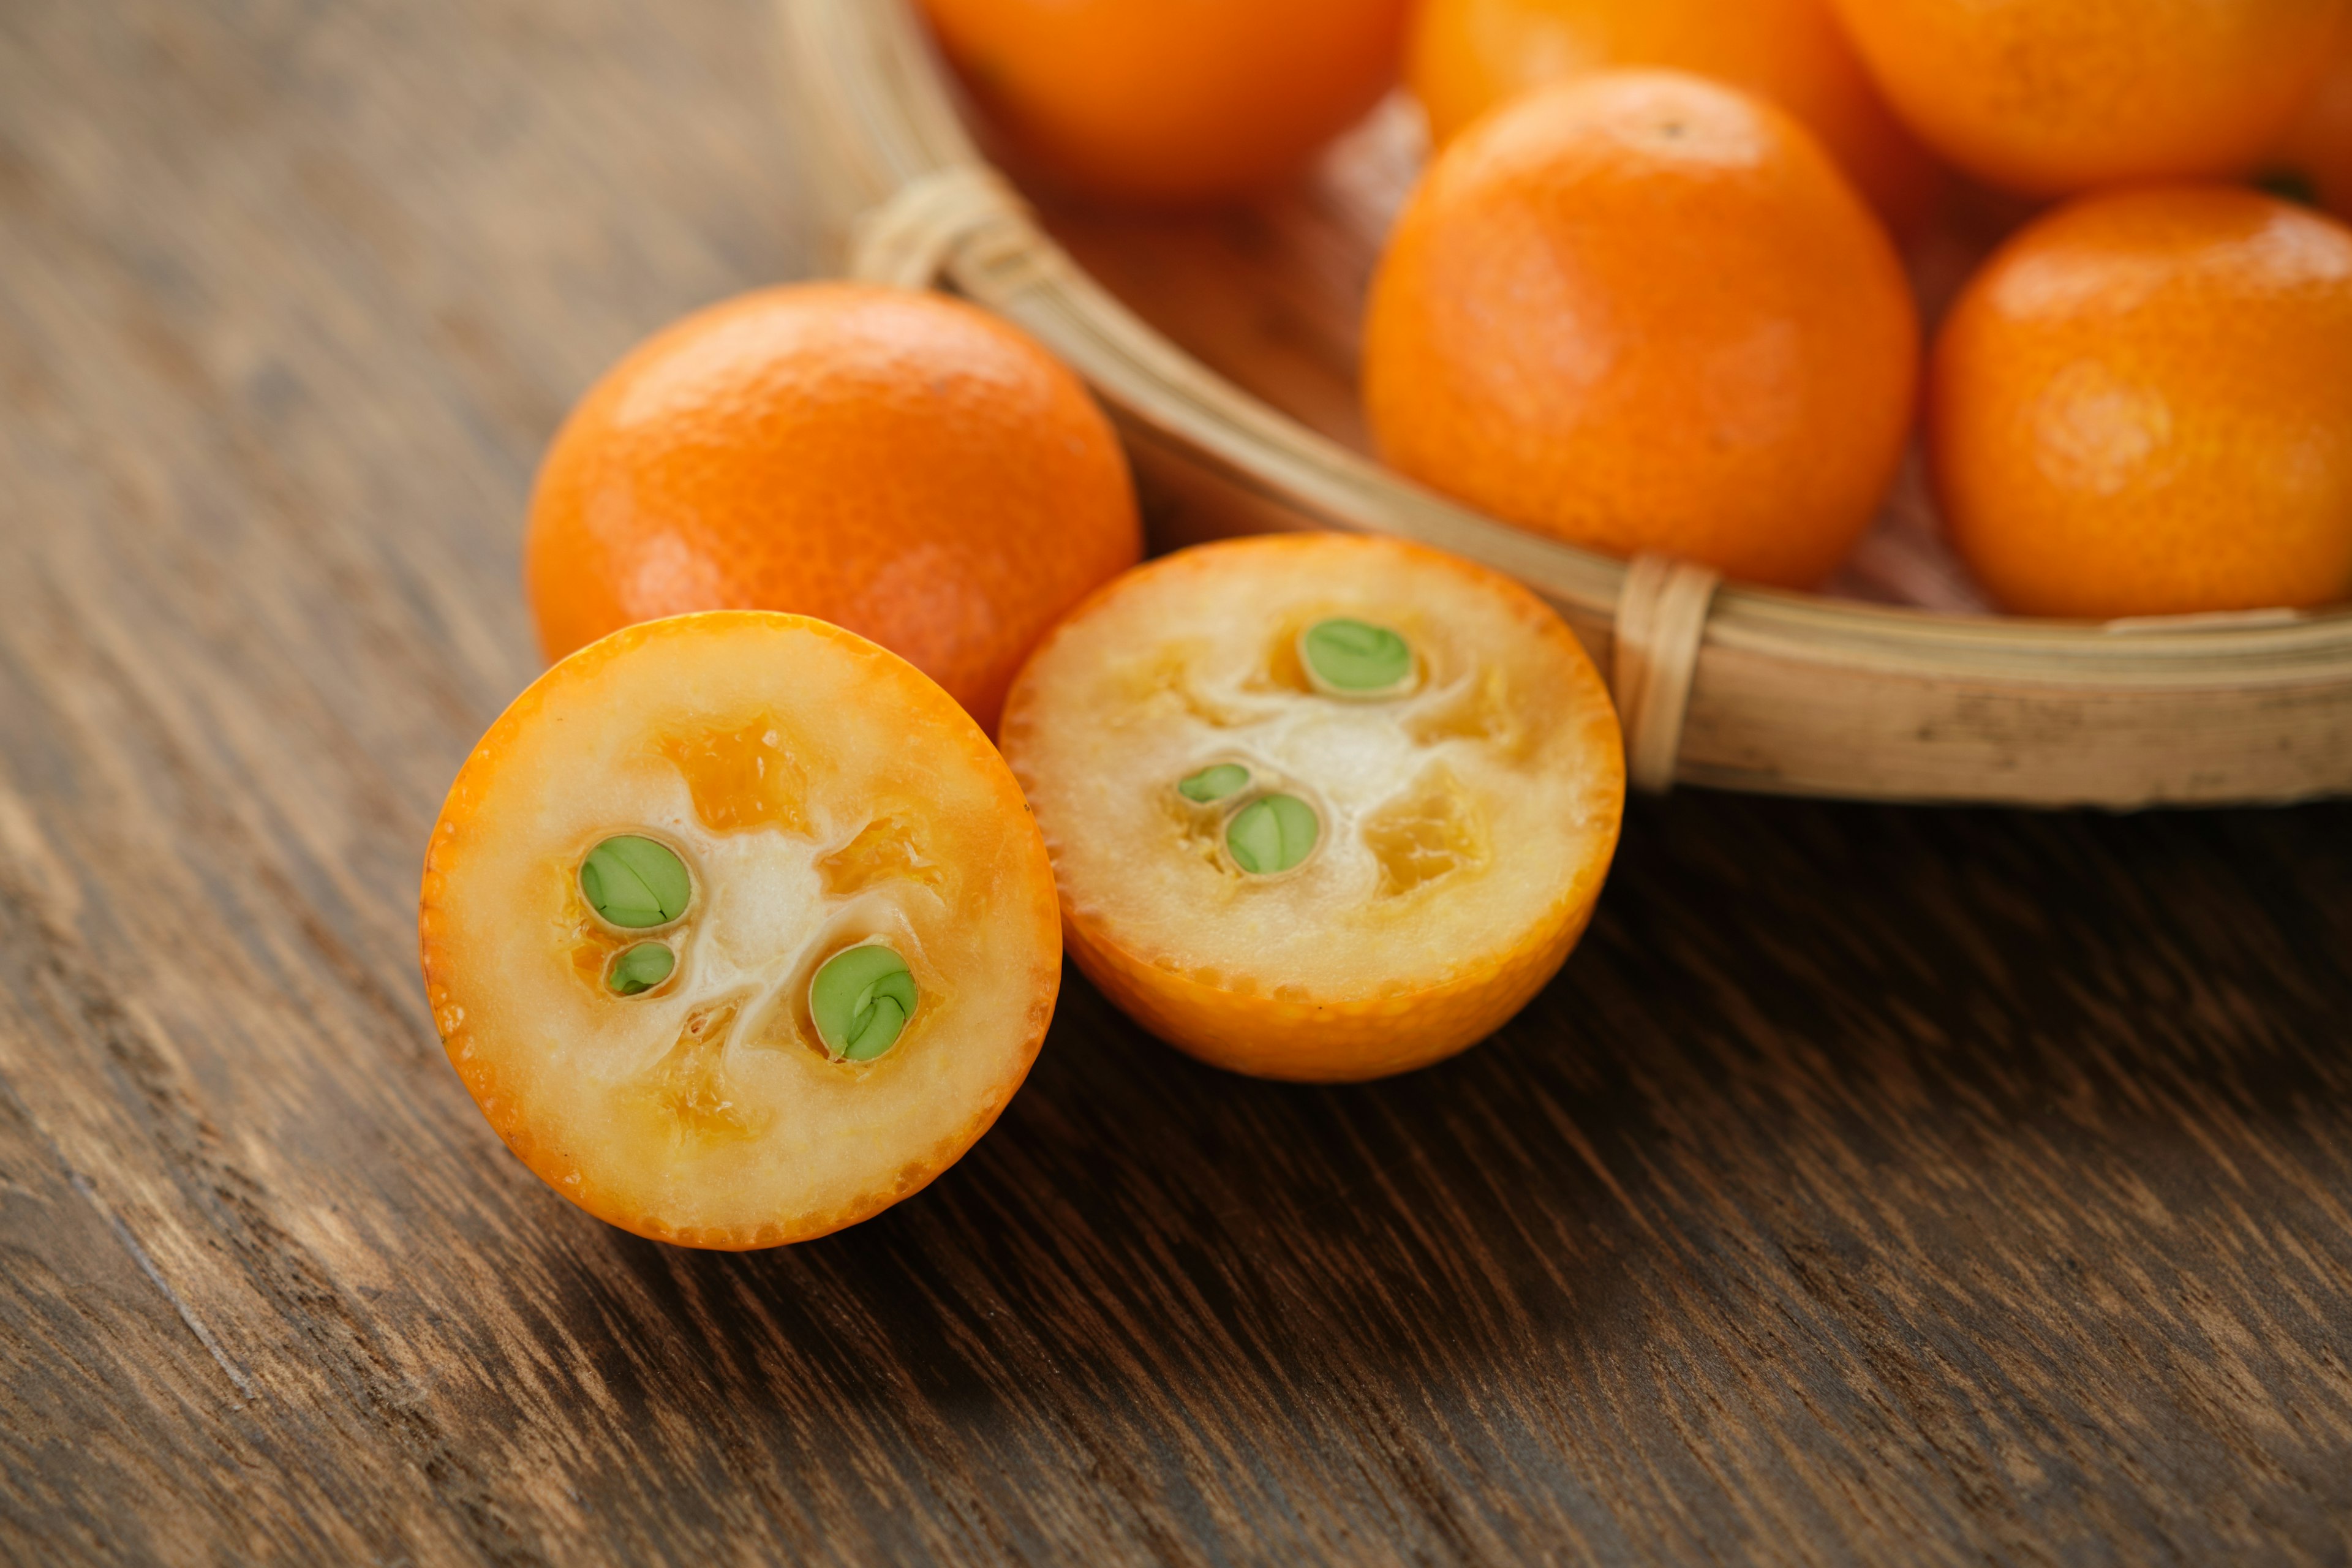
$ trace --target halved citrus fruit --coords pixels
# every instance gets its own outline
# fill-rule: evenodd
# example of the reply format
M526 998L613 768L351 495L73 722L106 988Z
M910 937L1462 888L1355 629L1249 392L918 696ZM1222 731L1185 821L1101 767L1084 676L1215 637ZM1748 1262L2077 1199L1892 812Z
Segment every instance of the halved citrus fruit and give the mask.
M980 729L943 690L896 655L826 623L778 612L716 612L645 623L604 637L548 670L493 725L452 784L426 857L419 919L428 1000L451 1059L493 1128L537 1174L591 1214L646 1237L709 1248L749 1248L811 1238L867 1217L930 1182L983 1133L1025 1077L1053 1013L1061 967L1057 913L1045 848L1009 773Z
M1140 567L1098 592L1044 642L1014 682L1002 730L1005 754L1034 807L1054 859L1068 949L1093 983L1150 1031L1212 1064L1263 1077L1313 1081L1360 1080L1408 1070L1457 1053L1498 1028L1557 973L1590 919L1618 839L1624 784L1619 725L1600 678L1567 626L1525 588L1484 568L1400 542L1311 533L1198 546Z

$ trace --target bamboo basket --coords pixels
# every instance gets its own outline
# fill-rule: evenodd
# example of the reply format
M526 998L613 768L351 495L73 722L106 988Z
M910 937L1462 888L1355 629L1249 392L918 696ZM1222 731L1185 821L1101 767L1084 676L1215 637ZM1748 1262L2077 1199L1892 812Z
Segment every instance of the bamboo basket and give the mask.
M1650 557L1625 564L1507 527L1416 487L1254 399L1178 349L1083 272L982 156L959 118L950 83L904 0L782 0L788 102L816 210L841 238L851 274L912 287L943 285L1020 324L1087 377L1119 423L1163 537L1331 527L1402 536L1486 563L1521 579L1558 607L1609 676L1626 726L1629 776L1653 791L1677 782L1738 790L1858 799L2095 806L2278 802L2352 792L2352 609L2089 624L1944 614L1724 584L1705 571Z

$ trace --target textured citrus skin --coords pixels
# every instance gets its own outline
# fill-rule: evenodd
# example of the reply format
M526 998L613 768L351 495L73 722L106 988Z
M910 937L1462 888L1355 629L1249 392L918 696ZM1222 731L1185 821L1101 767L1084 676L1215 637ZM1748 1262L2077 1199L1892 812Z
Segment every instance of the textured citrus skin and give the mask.
M2324 61L2333 33L2347 14L2345 0L1837 0L1851 32L1892 102L1927 143L1956 165L1994 184L2031 195L2057 195L2116 183L2240 173L2269 153Z
M1318 148L1370 110L1396 79L1409 0L922 0L946 51L973 94L1022 157L1061 182L1095 195L1163 203L1188 203L1235 195L1293 172Z
M641 345L604 377L573 411L546 456L532 500L525 554L526 586L551 660L635 621L699 610L755 607L814 615L873 639L912 661L992 729L1006 686L1034 641L1086 593L1139 558L1140 527L1126 461L1108 422L1076 378L1024 334L977 310L937 296L853 285L807 285L749 293L684 320Z
M1241 995L1145 961L1121 948L1111 936L1087 924L1070 922L1065 931L1066 947L1085 974L1117 1005L1150 1032L1212 1065L1253 1077L1307 1082L1364 1082L1433 1065L1486 1038L1515 1016L1557 974L1590 922L1593 904L1563 910L1516 950L1464 969L1451 983L1408 994L1360 999L1301 1001Z
M2014 613L2095 618L2318 605L2352 595L2352 230L2322 215L2238 187L2152 187L2081 199L2018 234L1968 287L1940 334L1932 368L1928 423L1935 479L1954 543L1997 600Z
M1475 124L1433 163L1400 219L1373 284L1364 342L1364 395L1369 421L1386 460L1406 474L1528 529L1620 556L1655 551L1712 564L1735 578L1809 587L1833 569L1868 526L1900 461L1916 394L1919 326L1907 283L1886 234L1807 132L1765 101L1678 72L1610 71L1538 92Z
M1554 613L1518 584L1469 563L1394 541L1302 533L1183 550L1130 573L1097 594L1038 648L1008 700L1003 745L1045 834L1062 900L1066 946L1089 980L1150 1032L1214 1066L1255 1076L1301 1081L1357 1081L1414 1069L1462 1051L1498 1028L1557 973L1589 922L1616 844L1625 791L1620 735L1605 690L1580 647ZM1174 782L1215 761L1243 761L1265 784L1317 801L1322 833L1314 857L1286 879L1245 879L1188 836ZM1416 647L1425 676L1412 696L1356 705L1314 695L1285 664L1291 637L1318 618L1339 614L1396 628ZM1399 820L1421 825L1420 852L1384 860Z
M1899 233L1922 222L1944 183L1937 164L1885 103L1826 0L1426 0L1416 19L1407 58L1407 82L1428 113L1435 140L1448 142L1477 117L1534 88L1611 67L1659 67L1690 71L1747 90L1778 104L1813 132L1855 184Z
M548 670L494 722L453 783L426 853L418 918L427 997L450 1060L495 1131L539 1177L592 1215L648 1238L708 1248L744 1249L806 1240L857 1222L921 1189L982 1135L1025 1078L1052 1017L1060 977L1059 916L1045 847L1009 772L980 730L941 689L888 651L821 621L765 612L719 612L648 622L609 636ZM844 945L878 934L912 965L924 994L897 1047L871 1065L830 1061L797 1007L814 966ZM695 900L678 924L652 933L605 931L576 895L584 850L619 832L655 835L689 864ZM608 959L649 937L674 948L677 971L643 996L615 997L602 982Z
M2266 161L2268 167L2298 174L2310 182L2322 205L2340 217L2352 218L2352 20L2338 31L2337 45L2319 81L2303 105L2274 155Z

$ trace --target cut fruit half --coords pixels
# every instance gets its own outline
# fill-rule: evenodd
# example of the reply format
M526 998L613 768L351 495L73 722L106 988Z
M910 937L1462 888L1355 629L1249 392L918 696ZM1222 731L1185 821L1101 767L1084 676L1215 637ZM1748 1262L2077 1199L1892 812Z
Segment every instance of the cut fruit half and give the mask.
M848 632L797 615L724 611L646 623L610 635L551 668L495 722L453 784L427 854L419 916L428 998L450 1058L494 1129L535 1173L592 1214L644 1237L700 1247L746 1249L811 1238L866 1218L927 1184L983 1133L1024 1079L1052 1016L1061 949L1049 863L1014 781L982 731L942 690L904 660Z
M1588 922L1617 844L1625 788L1619 727L1602 682L1570 631L1549 607L1509 579L1450 556L1393 541L1315 533L1251 539L1186 550L1127 574L1082 605L1034 653L1007 701L1001 742L1045 832L1060 891L1066 944L1087 976L1142 1025L1205 1061L1260 1077L1323 1081L1364 1079L1418 1068L1464 1049L1497 1028L1556 973Z

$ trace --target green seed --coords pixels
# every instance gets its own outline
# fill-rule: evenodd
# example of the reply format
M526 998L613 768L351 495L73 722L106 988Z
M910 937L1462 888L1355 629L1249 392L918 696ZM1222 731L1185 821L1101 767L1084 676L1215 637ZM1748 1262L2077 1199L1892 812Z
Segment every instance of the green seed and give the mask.
M1336 618L1321 621L1307 629L1299 641L1302 658L1317 688L1329 694L1356 697L1386 695L1403 689L1414 672L1412 647L1401 635L1390 628L1354 619Z
M821 1040L835 1058L864 1063L880 1057L895 1045L917 1007L917 986L905 961L887 945L868 943L848 949L822 964L812 982L808 1003Z
M635 995L658 985L669 977L676 966L675 957L669 948L658 942L636 944L624 952L613 966L607 979L608 987L618 995Z
M1211 766L1181 781L1177 787L1181 795L1194 803L1208 804L1226 798L1248 786L1252 775L1247 768L1234 763Z
M683 861L664 845L642 837L627 836L606 839L590 852L578 876L583 894L596 913L611 924L626 929L642 929L666 924L683 914L691 899L692 883Z
M1252 803L1234 816L1226 831L1227 847L1235 863L1247 874L1268 875L1287 870L1301 863L1314 848L1319 835L1319 823L1313 810L1304 802L1286 795L1267 795Z

